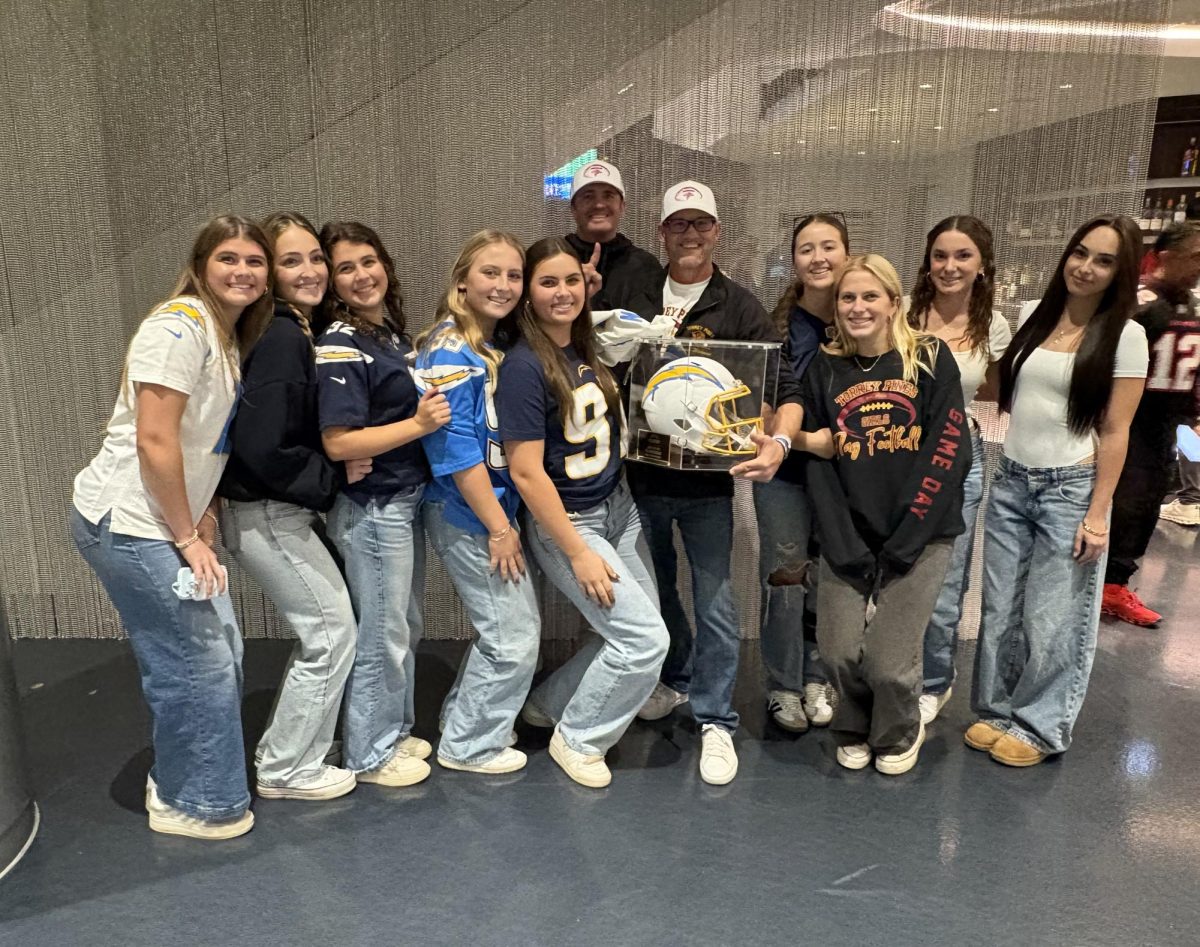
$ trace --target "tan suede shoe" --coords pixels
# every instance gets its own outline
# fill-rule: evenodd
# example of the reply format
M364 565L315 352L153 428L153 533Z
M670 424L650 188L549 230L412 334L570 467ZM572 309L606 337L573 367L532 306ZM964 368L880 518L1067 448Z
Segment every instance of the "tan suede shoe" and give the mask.
M1035 765L1041 762L1046 758L1046 754L1027 743L1009 734L1004 734L990 750L990 755L993 760L1009 766L1018 767L1026 767Z
M1005 731L984 720L979 720L968 728L964 735L964 742L973 749L988 752L1005 735Z

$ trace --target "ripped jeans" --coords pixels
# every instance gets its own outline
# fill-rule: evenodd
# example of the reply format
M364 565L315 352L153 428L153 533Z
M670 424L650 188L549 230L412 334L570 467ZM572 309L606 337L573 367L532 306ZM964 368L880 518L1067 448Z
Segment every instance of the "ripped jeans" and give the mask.
M808 552L813 523L811 501L804 487L795 483L777 479L764 483L755 483L753 493L759 536L759 577L761 597L760 622L760 647L769 690L778 689L801 692L805 683L825 683L828 675L820 658L815 640L815 585L818 571L816 562L810 562Z

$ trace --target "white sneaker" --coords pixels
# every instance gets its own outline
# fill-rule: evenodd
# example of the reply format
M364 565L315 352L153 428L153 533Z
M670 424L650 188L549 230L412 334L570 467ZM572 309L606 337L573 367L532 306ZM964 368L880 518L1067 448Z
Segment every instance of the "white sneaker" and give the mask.
M798 692L786 690L770 690L767 696L767 708L775 723L783 729L793 732L801 733L807 731L809 724L802 702L802 695Z
M1163 519L1176 524L1186 526L1200 526L1200 504L1186 504L1176 498L1169 503L1161 506L1159 518Z
M889 775L898 775L908 772L916 764L920 748L925 738L925 726L921 722L916 739L911 746L906 750L900 753L879 755L875 761L875 767L879 772Z
M838 747L836 755L837 762L846 769L859 770L864 768L870 764L872 757L872 752L869 745L865 743L859 743Z
M922 724L928 725L934 721L952 694L952 688L948 688L943 694L922 694L919 699L920 717Z
M711 785L726 785L735 778L738 768L738 760L730 732L714 724L704 724L701 729L702 746L699 767L702 780Z
M263 798L306 800L316 801L333 799L346 795L356 787L357 781L354 773L349 770L324 764L320 771L313 776L279 785L273 785L257 780L256 787L257 794Z
M637 714L640 719L650 721L664 718L677 707L688 701L688 694L680 693L658 682L651 694Z
M554 728L557 722L530 701L526 701L520 713L521 719L528 725L539 728Z
M812 725L820 727L828 726L833 717L833 707L830 700L832 685L818 682L812 682L805 685L804 692L804 703L805 713Z
M154 782L147 779L146 804L149 828L156 832L206 840L220 840L238 837L250 831L254 824L254 814L248 810L238 817L220 821L207 821L191 816L164 803L158 796Z
M591 788L604 788L611 783L612 776L603 756L583 754L569 747L564 741L556 726L549 745L549 755L572 780L581 785Z
M431 767L421 759L397 750L388 762L372 770L360 772L356 776L358 783L367 783L393 787L402 787L414 785L421 782L430 775Z
M410 735L395 745L395 753L403 754L418 760L426 760L431 756L433 751L432 746L429 742L420 738Z
M459 771L487 774L502 774L515 772L525 767L527 762L526 753L510 748L506 748L486 762L471 764L454 761L438 756L437 761L443 768Z

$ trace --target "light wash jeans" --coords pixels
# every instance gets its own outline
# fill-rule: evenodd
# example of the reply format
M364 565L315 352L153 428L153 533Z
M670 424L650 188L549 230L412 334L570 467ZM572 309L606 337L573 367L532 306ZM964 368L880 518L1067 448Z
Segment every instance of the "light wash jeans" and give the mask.
M424 484L382 502L372 497L364 507L340 493L328 517L329 535L344 560L347 583L358 623L358 646L345 690L343 732L343 765L357 773L378 768L392 757L395 744L410 735L414 722L414 687L415 651L423 632L422 602L425 582L425 547L420 512Z
M953 684L955 673L954 662L958 641L958 628L962 618L963 604L968 587L978 515L983 493L984 462L983 444L976 423L971 421L972 462L964 480L962 508L965 531L956 538L948 570L924 636L923 672L925 693L942 694Z
M731 580L730 557L733 545L733 514L731 497L678 497L642 494L636 501L649 546L662 605L662 615L670 635L670 648L660 676L665 686L689 695L692 712L698 724L716 724L731 732L737 729L739 718L731 703L738 668L740 640ZM694 640L677 589L677 563L672 526L678 522L691 572L696 630Z
M753 494L759 538L759 572L761 611L760 646L768 690L781 689L800 693L806 683L827 683L828 674L820 658L816 642L805 639L805 614L814 612L818 562L809 560L809 544L813 529L813 517L811 501L804 487L796 483L776 479L753 485Z
M668 648L668 632L659 613L657 594L646 563L638 514L624 480L604 502L588 510L569 515L582 540L617 572L620 580L613 582L615 604L607 609L586 596L579 585L567 557L527 512L525 537L536 560L548 579L577 607L596 634L589 636L574 656L538 686L530 697L532 704L557 722L560 735L570 748L588 755L602 755L616 743L653 690Z
M267 594L298 639L290 655L269 723L257 747L257 780L268 785L282 785L318 775L331 745L345 684L353 662L357 631L352 604L343 576L323 538L324 527L317 513L297 505L273 500L226 503L221 516L224 547Z
M450 761L471 764L488 762L507 747L515 720L529 691L536 664L540 640L540 620L532 574L523 575L518 582L507 581L490 569L490 554L487 534L473 534L446 521L443 502L426 502L423 517L431 541L452 580L477 634L459 669L457 680L443 704L441 715L444 725L437 755Z
M184 561L171 542L111 533L107 513L98 524L91 524L72 506L69 522L74 543L103 585L120 616L138 664L143 695L150 709L155 759L151 771L160 799L171 807L205 821L237 819L249 806L241 720L242 642L229 594L201 602L179 599L171 588Z
M1069 748L1072 728L1085 696L1096 647L1105 561L1080 566L1071 555L1076 531L1090 503L1096 473L1093 465L1030 469L1003 456L992 481L985 523L983 614L974 670L972 708L985 720L1047 753L1061 753Z

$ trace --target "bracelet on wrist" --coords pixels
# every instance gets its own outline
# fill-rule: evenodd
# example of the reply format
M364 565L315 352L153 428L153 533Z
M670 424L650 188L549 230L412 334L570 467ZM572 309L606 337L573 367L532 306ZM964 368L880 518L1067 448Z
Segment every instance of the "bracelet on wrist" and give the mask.
M200 540L200 538L198 530L194 530L192 535L181 542L175 542L174 544L177 549L181 551L187 548Z
M1089 526L1086 520L1082 520L1081 523L1082 529L1089 534L1098 537L1103 537L1108 535L1109 529L1097 530Z
M488 538L490 542L499 542L505 539L512 532L512 525L510 524L502 530L495 533L489 533Z
M785 456L791 451L793 444L792 439L786 435L782 434L775 434L771 437L783 447Z

